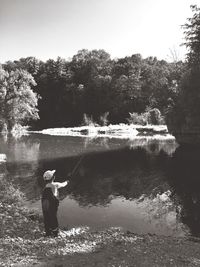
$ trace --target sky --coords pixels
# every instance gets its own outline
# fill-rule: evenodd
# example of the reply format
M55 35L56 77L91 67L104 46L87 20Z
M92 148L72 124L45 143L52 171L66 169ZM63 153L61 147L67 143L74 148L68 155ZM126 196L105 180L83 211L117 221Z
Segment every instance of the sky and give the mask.
M2 63L8 60L16 60L22 57L33 56L44 61L50 58L55 59L59 56L64 58L69 59L81 49L103 49L110 54L112 58L118 58L128 56L139 53L144 58L151 56L155 56L159 59L172 60L172 54L176 53L179 59L184 59L186 49L181 45L184 41L183 31L181 27L192 14L190 7L191 4L198 4L199 0L0 0L0 62Z

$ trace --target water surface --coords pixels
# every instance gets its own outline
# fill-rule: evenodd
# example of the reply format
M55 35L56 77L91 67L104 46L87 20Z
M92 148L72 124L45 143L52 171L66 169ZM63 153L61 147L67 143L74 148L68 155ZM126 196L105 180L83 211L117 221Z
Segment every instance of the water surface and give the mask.
M186 146L178 146L175 140L152 140L147 138L137 139L117 139L99 138L93 139L85 137L52 136L39 134L34 134L17 139L0 137L0 153L7 154L7 179L15 184L24 193L27 200L27 205L35 208L41 211L40 202L41 189L43 185L42 176L43 172L48 169L56 169L57 181L64 181L81 157L84 156L79 169L75 176L70 179L69 187L61 189L58 219L61 227L88 226L92 229L102 229L110 227L119 227L137 233L152 233L164 235L181 236L189 234L198 235L200 222L200 192L199 174L200 162L200 149Z

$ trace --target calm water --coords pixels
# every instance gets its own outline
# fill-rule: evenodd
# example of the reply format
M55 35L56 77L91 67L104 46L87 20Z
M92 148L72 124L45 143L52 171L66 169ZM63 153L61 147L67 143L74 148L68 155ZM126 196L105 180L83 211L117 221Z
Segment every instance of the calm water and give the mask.
M81 165L76 175L71 179L68 187L60 191L59 222L61 227L89 226L93 229L103 229L109 227L119 227L137 233L154 233L164 235L183 236L188 234L199 235L200 227L200 149L195 147L180 146L173 140L164 141L141 139L126 140L97 138L93 139L77 137L52 136L35 134L17 139L1 137L0 142L0 153L7 154L7 179L14 183L26 195L27 205L35 208L41 211L40 202L40 195L43 182L42 177L43 172L48 169L57 169L57 181L64 181L69 173L84 154Z

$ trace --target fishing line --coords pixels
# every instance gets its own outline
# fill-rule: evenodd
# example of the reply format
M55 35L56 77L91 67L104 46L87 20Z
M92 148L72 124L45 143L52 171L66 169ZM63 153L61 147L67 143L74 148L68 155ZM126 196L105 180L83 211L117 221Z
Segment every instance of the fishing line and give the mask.
M70 174L71 179L72 178L80 166L80 165L82 161L85 156L86 155L82 155L80 159L79 160Z

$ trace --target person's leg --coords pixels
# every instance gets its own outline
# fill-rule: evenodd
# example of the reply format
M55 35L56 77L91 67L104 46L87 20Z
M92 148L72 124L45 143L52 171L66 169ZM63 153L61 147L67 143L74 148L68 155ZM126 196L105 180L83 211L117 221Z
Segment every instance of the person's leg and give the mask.
M55 209L52 213L51 220L51 228L52 234L54 237L58 236L59 230L58 225L57 212Z
M50 222L51 221L50 218L50 213L49 209L50 207L49 202L46 198L45 200L42 200L42 206L43 216L44 222L45 234L46 236L50 236L51 235Z
M55 199L54 204L52 208L51 219L51 228L52 234L54 237L58 236L59 230L58 223L57 214L59 202L57 199Z
M50 220L50 217L48 213L44 213L43 216L44 214L44 222L45 232L45 236L51 236L52 234L50 226L50 222L49 224Z

